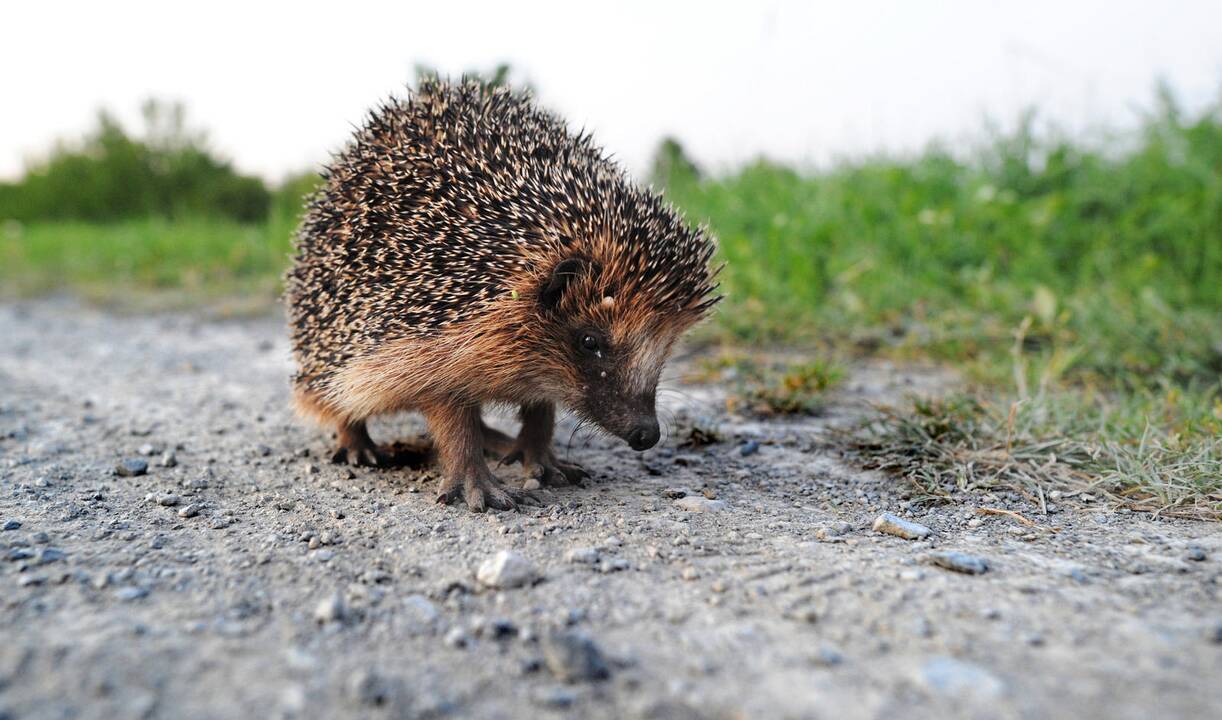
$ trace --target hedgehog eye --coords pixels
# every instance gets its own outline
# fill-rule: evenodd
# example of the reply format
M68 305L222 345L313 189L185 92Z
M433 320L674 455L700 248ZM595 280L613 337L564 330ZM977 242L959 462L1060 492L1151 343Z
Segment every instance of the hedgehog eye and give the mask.
M596 352L601 348L597 338L592 335L587 333L582 335L581 340L581 344L584 349L591 352Z

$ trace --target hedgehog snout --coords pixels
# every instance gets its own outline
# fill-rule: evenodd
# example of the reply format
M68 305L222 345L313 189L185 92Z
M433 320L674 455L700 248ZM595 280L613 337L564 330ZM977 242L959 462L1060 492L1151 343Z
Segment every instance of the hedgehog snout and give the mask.
M627 435L625 439L633 450L644 451L656 445L660 438L660 429L656 417L644 420L636 425Z

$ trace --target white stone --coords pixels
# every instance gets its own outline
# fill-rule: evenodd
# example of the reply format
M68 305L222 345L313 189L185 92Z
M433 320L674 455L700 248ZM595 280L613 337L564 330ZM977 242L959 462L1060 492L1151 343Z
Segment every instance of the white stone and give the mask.
M510 550L503 550L481 564L477 570L476 579L482 584L489 587L501 589L515 588L533 582L538 576L532 564L522 556Z
M702 513L713 512L718 512L727 509L727 505L724 501L718 500L711 500L699 495L689 495L675 500L674 505L678 508L685 511Z

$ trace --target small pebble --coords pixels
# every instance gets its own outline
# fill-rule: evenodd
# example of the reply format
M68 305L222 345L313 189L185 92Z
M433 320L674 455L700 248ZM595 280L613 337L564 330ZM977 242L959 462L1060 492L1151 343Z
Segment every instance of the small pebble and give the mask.
M135 586L132 586L119 589L115 591L114 596L117 600L127 602L137 600L145 597L150 593L146 588Z
M836 522L819 528L815 533L816 539L823 540L827 540L843 536L851 531L851 526L846 522Z
M166 450L161 456L159 463L162 467L171 468L176 467L178 463L176 455L172 450Z
M200 511L199 505L194 503L185 506L178 510L178 515L183 518L191 518L197 516Z
M957 572L974 575L986 573L989 568L988 562L983 558L955 551L934 552L929 556L929 560L933 565Z
M43 548L37 553L36 562L39 564L46 564L66 559L66 554L58 549L52 548Z
M476 577L477 581L486 586L501 589L509 589L518 587L534 582L538 576L532 564L518 553L508 550L503 550L482 563L477 570Z
M148 469L148 461L137 458L121 460L115 467L115 474L119 476L128 477L141 476L146 474Z
M596 548L590 547L579 547L568 550L565 554L565 560L571 563L586 564L596 564L600 558L599 552Z
M158 505L169 507L175 506L179 504L180 500L179 496L172 494L163 494L156 496L155 501Z
M903 519L890 513L882 513L875 520L872 527L875 532L884 533L911 540L916 540L926 538L931 534L931 530L923 525Z
M839 651L832 647L827 645L820 645L811 659L814 664L823 667L833 667L839 665L843 662L843 656Z
M546 666L559 681L571 683L600 680L610 677L610 669L596 643L587 635L579 631L566 631L546 635L542 642L542 649Z
M347 608L341 596L337 592L321 600L316 606L314 612L314 618L319 624L323 624L331 622L342 622L347 616Z
M940 695L979 701L986 701L1002 696L1006 691L1005 683L998 677L982 667L950 657L936 657L929 660L920 668L917 678L926 688Z
M460 628L456 627L450 630L444 638L444 643L448 646L458 648L465 648L469 643L470 639L466 632Z
M357 670L350 675L347 682L348 695L358 704L372 706L384 705L389 698L390 692L389 684L373 670L364 668Z
M711 500L703 496L697 495L689 495L674 501L674 505L678 508L688 512L704 513L724 511L728 506L725 501L717 500Z
M1188 560L1196 562L1202 562L1207 559L1207 555L1203 549L1197 546L1190 546L1187 550L1185 557Z
M739 447L739 452L742 457L747 457L756 454L760 448L760 444L758 440L751 439Z
M10 520L5 521L2 527L2 531L11 531L19 529L22 527L22 523L19 521L10 519Z
M536 703L547 707L559 709L569 707L575 703L577 699L577 695L571 689L564 687L550 687L536 691L533 697Z
M617 557L604 559L598 564L598 571L604 574L626 570L630 568L630 563L624 558Z

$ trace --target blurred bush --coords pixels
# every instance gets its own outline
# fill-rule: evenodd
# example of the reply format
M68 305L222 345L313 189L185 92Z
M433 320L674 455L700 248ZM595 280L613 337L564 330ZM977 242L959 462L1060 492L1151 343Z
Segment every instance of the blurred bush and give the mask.
M148 99L141 109L146 129L142 137L132 137L109 112L99 112L96 127L77 143L59 143L45 159L30 166L20 182L0 184L0 218L23 221L54 220L107 221L153 217L218 217L247 223L265 220L273 197L261 179L239 174L229 162L214 155L203 133L187 129L183 105Z

